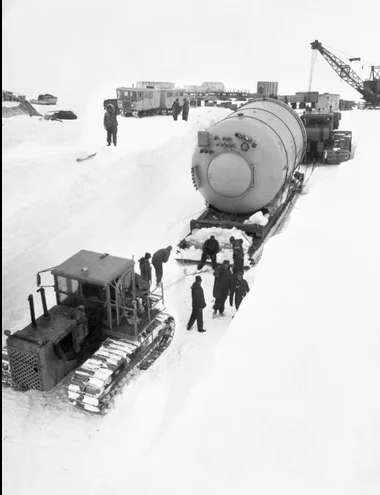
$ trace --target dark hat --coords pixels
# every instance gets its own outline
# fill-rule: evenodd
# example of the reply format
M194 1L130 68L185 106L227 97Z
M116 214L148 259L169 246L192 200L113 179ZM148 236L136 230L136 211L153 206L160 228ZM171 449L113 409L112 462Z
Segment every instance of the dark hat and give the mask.
M150 259L151 258L151 254L150 253L146 253L145 255L145 259Z
M197 275L195 278L196 283L197 282L201 282L202 280L201 276Z
M211 234L210 239L215 239L215 237L216 236L212 235Z

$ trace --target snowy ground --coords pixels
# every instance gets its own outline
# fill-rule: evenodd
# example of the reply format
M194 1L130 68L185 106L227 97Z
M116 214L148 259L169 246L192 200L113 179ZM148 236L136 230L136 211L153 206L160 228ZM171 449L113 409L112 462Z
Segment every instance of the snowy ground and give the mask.
M86 110L77 121L49 122L24 116L3 120L3 328L17 329L29 322L27 295L35 291L35 272L61 262L79 249L87 249L134 258L170 244L174 246L188 233L189 221L203 210L203 198L193 190L190 178L190 164L197 131L230 113L228 109L204 107L190 110L190 122L174 121L169 117L154 117L143 119L119 119L119 148L105 148L102 124L102 110ZM206 335L184 330L190 308L190 286L194 278L186 277L166 293L167 309L176 319L177 329L172 345L150 369L134 378L116 399L113 411L102 419L72 409L65 397L64 384L47 394L32 392L21 394L3 388L3 488L6 495L25 493L44 495L54 489L54 493L116 493L127 490L130 476L141 459L156 443L164 456L166 443L158 444L189 396L207 373L221 338L235 330L228 326L234 311L228 307L226 319L211 320L211 299L212 275L206 272L203 277L208 307L205 313ZM314 194L314 185L339 180L341 167L318 167L310 180L311 193L298 203L294 216L309 222L307 210L303 213L303 202ZM343 126L361 134L366 146L372 145L364 131L372 128L371 112L357 114L352 111ZM184 276L184 268L173 259L165 267L165 284L169 285ZM100 150L96 158L80 163L74 160L82 151ZM266 280L265 284L279 285L277 276L263 269L261 280ZM369 205L355 191L365 219L372 215ZM244 321L240 320L243 342L252 334L251 324ZM279 239L270 252L274 260L284 249ZM362 164L359 157L345 166L356 171ZM319 200L320 211L331 213L332 205ZM261 299L262 312L271 312L271 301ZM253 269L246 278L252 283L256 275ZM298 279L294 279L293 292L299 293ZM233 358L233 369L239 366L239 359ZM219 491L202 491L197 487L198 493L219 493ZM164 485L155 493L165 493ZM314 253L307 258L313 263ZM289 285L285 292L293 293ZM232 354L240 355L236 348Z
M359 145L355 160L344 164L334 177L321 183L299 201L286 230L269 242L260 263L252 289L219 345L211 368L202 381L190 394L180 414L176 416L166 434L141 461L128 486L134 494L164 493L168 495L254 493L265 495L289 494L296 495L374 495L380 493L380 320L378 309L380 269L379 194L380 170L374 129L380 126L380 114L361 112L344 123L356 133ZM171 475L165 475L169 465Z

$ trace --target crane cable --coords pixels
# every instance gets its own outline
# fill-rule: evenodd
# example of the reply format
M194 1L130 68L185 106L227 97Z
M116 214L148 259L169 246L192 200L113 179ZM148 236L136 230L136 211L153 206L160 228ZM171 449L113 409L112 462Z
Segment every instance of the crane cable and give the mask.
M330 50L332 50L332 54L334 55L335 54L334 52L338 53L342 55L346 58L348 59L353 58L359 58L351 54L348 54L344 52L343 51L327 45L323 45ZM360 59L360 64L368 66L371 66L375 64L362 60L360 56Z
M316 50L312 50L311 59L310 72L309 76L309 80L308 93L310 94L313 81L315 65L317 58L318 53Z
M308 93L310 95L314 78L314 72L318 54L317 50L312 50L310 68L309 80ZM310 179L314 172L315 168L315 162L314 160L313 165L311 171L308 178L303 182L303 187L306 187ZM305 172L305 179L306 177L306 170Z

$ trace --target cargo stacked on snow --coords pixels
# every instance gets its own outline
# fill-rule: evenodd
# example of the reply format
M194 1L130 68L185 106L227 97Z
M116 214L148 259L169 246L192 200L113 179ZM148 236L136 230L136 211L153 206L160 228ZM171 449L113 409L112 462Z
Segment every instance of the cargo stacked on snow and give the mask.
M307 141L305 128L300 118L289 106L275 99L259 98L245 105L208 129L198 133L198 144L193 155L191 173L194 186L206 200L208 207L201 216L190 223L191 234L179 243L176 253L176 259L194 261L194 248L199 252L199 237L205 238L198 231L217 227L228 232L220 234L229 238L233 228L245 233L251 242L245 254L253 264L257 260L267 239L281 228L302 186L303 176L298 170L304 156Z
M308 111L301 116L306 128L307 138L307 149L304 163L322 162L326 164L337 164L351 159L352 131L339 131L339 123L341 119L341 113L337 111L328 111L324 112Z
M338 164L342 162L347 161L351 158L352 144L352 132L350 131L337 130L333 132L332 143L325 149L324 156L324 163L329 164Z

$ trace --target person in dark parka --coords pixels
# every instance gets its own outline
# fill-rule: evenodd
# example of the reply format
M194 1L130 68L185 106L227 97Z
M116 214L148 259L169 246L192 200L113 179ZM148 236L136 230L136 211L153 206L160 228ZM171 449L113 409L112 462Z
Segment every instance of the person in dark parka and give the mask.
M197 321L198 332L203 332L207 331L203 327L203 310L206 306L203 289L201 286L202 279L200 276L196 276L195 281L191 287L192 299L192 312L186 329L190 331L195 321Z
M139 260L140 272L142 278L147 281L151 284L152 278L152 272L150 262L151 255L150 253L146 253L144 257Z
M244 257L243 240L241 239L237 239L234 244L233 251L233 273L237 273L238 271L243 272L244 270Z
M167 262L170 256L172 250L172 246L168 246L167 248L161 249L154 253L152 260L152 263L155 269L156 276L157 282L157 286L162 281L163 271L163 263Z
M244 298L248 293L250 291L249 286L247 282L243 277L243 273L240 271L233 275L232 282L232 289L230 295L230 305L233 306L233 300L235 296L235 305L237 311L241 303Z
M203 245L202 250L202 257L200 262L197 267L198 270L201 270L204 266L208 258L211 258L212 268L215 270L217 266L216 256L220 249L219 242L216 240L214 235L211 235L209 239L207 239Z
M172 106L172 115L174 120L177 121L179 113L180 113L180 104L178 98L174 101L174 102Z
M232 274L230 268L230 264L228 260L225 260L222 265L218 269L214 271L214 278L215 276L213 291L213 297L215 298L213 317L217 317L217 312L218 310L221 316L225 316L224 312L225 310L225 303L228 296L231 291Z
M182 120L186 121L188 120L189 108L189 103L187 99L185 98L183 103L182 112Z
M114 107L112 104L108 104L106 108L106 112L104 116L104 127L107 132L107 145L110 146L112 139L114 146L117 146L117 133L118 125L116 112Z

